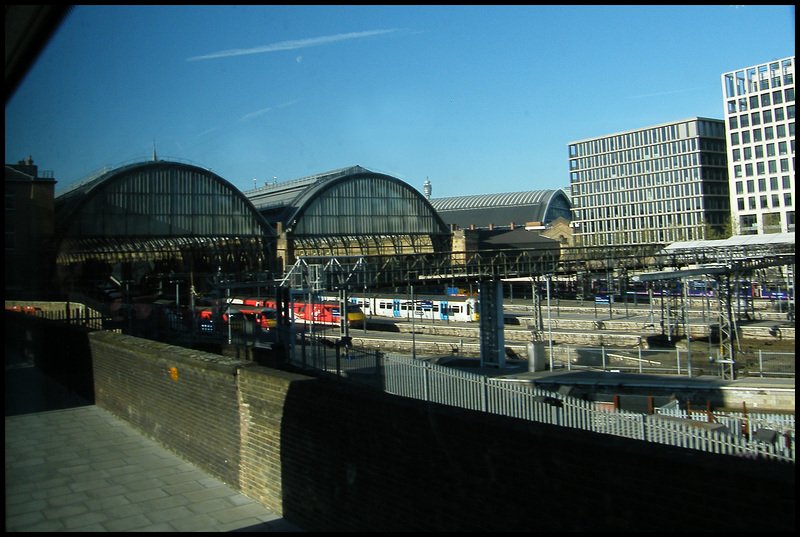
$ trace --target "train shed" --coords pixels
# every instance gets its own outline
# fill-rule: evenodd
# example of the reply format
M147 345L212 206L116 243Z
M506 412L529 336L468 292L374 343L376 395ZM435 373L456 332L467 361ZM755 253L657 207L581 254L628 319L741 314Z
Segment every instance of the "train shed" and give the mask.
M449 251L451 231L429 202L418 191L399 179L358 166L353 166L282 183L270 184L244 193L278 234L277 257L284 267L292 264L301 256L386 256Z
M272 229L244 195L227 181L208 170L194 165L157 159L153 159L103 171L82 181L55 198L55 257L58 283L61 287L74 289L108 281L125 282L137 292L148 292L144 287L161 276L165 279L183 276L198 287L205 280L262 278L274 269L274 234Z

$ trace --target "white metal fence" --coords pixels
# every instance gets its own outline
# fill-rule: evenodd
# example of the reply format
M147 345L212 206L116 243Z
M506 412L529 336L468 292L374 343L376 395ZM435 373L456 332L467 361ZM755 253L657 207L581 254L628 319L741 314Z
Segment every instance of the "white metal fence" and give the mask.
M709 452L744 457L762 457L795 462L794 439L794 418L761 414L757 416L727 415L683 410L674 402L651 415L619 410L610 410L603 405L543 389L530 384L490 378L486 376L414 359L407 356L383 354L377 351L365 351L302 338L294 352L293 365L320 370L400 396L555 425Z

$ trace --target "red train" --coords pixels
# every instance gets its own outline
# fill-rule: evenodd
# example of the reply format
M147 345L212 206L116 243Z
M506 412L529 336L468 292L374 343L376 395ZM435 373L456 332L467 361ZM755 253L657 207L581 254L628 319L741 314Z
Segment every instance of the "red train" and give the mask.
M293 303L294 322L300 324L315 324L339 326L341 318L340 305L335 301L312 302L311 305L303 301ZM275 300L259 298L234 298L229 301L231 305L246 314L251 313L262 316L262 320L266 314L271 316L266 322L272 322L271 326L275 326L277 305ZM346 313L348 325L352 327L362 327L365 320L363 312L359 306L351 303L347 305Z

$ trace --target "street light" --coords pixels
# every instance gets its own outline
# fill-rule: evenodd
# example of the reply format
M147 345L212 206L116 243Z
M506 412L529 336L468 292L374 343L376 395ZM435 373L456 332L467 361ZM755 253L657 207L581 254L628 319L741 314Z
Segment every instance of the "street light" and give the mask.
M553 372L553 351L552 328L551 315L550 292L550 286L552 274L546 275L547 289L547 298L548 320L548 331L549 349L550 371Z

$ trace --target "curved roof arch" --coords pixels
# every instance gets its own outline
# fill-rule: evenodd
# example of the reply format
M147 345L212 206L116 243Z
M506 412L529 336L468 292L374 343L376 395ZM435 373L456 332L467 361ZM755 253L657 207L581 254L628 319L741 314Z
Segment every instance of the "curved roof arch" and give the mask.
M271 224L279 224L296 236L376 236L399 235L449 235L449 228L424 196L401 180L385 174L374 172L360 166L345 168L283 183L270 185L248 192L251 200Z
M61 237L125 237L248 236L271 237L275 234L261 215L244 195L226 180L208 170L192 165L168 161L149 161L124 166L101 174L90 181L56 198L56 227Z
M226 180L206 169L185 163L152 160L128 165L102 173L55 198L56 246L56 264L66 274L80 274L83 267L96 272L95 279L102 279L110 266L146 264L151 268L137 272L140 278L149 270L161 273L223 274L233 276L269 272L275 265L275 232L247 198Z
M540 222L547 225L560 216L571 221L571 203L564 191L560 190L541 190L443 198L431 200L431 205L442 217L445 222L463 227L487 227L491 224L498 225L507 225L511 223L523 225L529 222Z
M449 235L449 228L430 204L420 193L399 179L383 174L366 171L351 174L313 185L298 195L292 203L292 210L286 214L287 229L297 236L342 235L347 236L368 235Z

